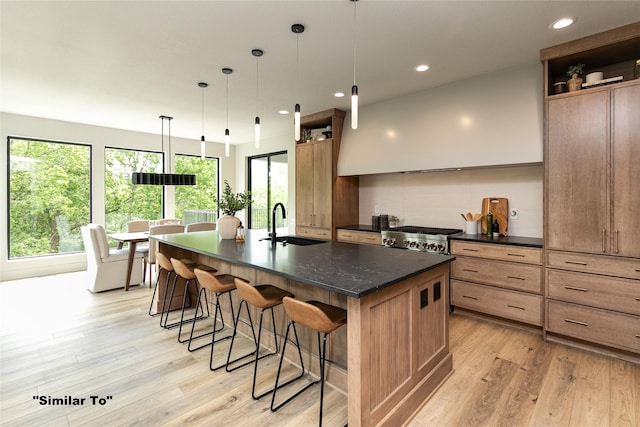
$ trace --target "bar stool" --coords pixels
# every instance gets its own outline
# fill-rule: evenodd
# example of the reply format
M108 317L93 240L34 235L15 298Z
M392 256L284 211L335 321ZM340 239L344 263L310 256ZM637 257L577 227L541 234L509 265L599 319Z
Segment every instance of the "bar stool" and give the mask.
M283 297L283 304L286 312L290 319L286 332L271 403L271 411L276 411L315 384L320 383L320 400L319 425L322 426L323 401L325 377L326 345L327 335L347 323L347 313L344 309L317 301L310 301L306 302L288 297ZM320 379L308 384L291 396L275 406L276 393L278 389L293 381L289 380L286 384L278 384L290 329L293 329L295 340L302 366L302 358L295 323L301 324L317 332L320 370ZM323 336L323 341L321 346L321 332Z
M194 337L194 333L196 321L196 312L194 315L188 347L188 351L194 351L207 346L211 346L210 359L210 370L214 371L224 366L224 364L214 367L213 362L214 346L216 342L222 341L231 338L232 334L216 339L216 333L222 331L225 327L225 323L220 304L220 297L226 293L229 295L229 299L233 323L235 326L235 317L233 307L233 301L231 296L231 292L236 289L235 281L236 276L225 274L214 275L211 271L205 271L195 267L194 273L200 285L200 289L196 306L199 306L203 298L208 306L206 291L208 290L216 295L215 308L213 328L211 332ZM211 342L195 348L191 348L192 341L212 334ZM217 316L220 312L220 318L223 326L217 329Z
M268 284L253 286L241 279L235 278L235 284L241 299L235 320L233 333L226 364L226 371L230 372L253 363L254 369L252 387L252 397L256 400L272 392L273 389L264 392L257 396L255 392L256 381L258 366L258 361L266 357L274 355L278 353L278 344L274 311L274 307L281 305L284 297L293 297L293 294L289 292ZM231 360L232 349L237 331L237 327L243 305L246 307L248 317L255 344L255 350L238 358ZM260 356L259 351L262 333L263 315L266 310L270 310L272 319L274 340L276 348L274 352L269 352ZM249 308L249 304L257 308L261 309L258 334L257 339L256 337L252 320ZM231 368L228 366L252 355L255 355L254 359L237 366Z
M173 267L175 274L172 288L169 300L169 305L173 299L178 277L185 279L185 285L182 304L180 321L167 325L169 311L167 311L164 327L168 329L177 326L179 327L178 334L178 342L182 343L187 342L187 339L182 339L182 328L183 324L193 321L193 318L185 321L184 316L186 306L187 296L189 296L189 301L191 305L191 298L189 288L189 284L191 281L195 281L196 287L196 291L199 292L198 282L194 272L195 268L198 268L202 270L215 272L218 270L209 266L194 263L189 264L182 260L171 257L170 261ZM204 318L204 308L202 308L202 314L198 317L198 311L202 307L198 305L195 309L194 319L200 319ZM205 317L209 317L209 310L207 305L206 309L207 313Z
M153 317L164 313L167 292L171 275L174 271L173 267L169 259L161 253L157 252L156 254L157 270L157 279L154 288L154 290L149 308L149 316ZM165 291L163 300L162 309L156 313L152 315L152 308L160 278L161 273L163 270L167 272L167 275L165 283Z

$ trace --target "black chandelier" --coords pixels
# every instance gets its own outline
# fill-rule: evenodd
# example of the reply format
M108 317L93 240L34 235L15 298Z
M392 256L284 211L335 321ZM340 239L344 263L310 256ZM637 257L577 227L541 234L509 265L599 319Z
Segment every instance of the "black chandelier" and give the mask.
M162 137L162 151L164 155L164 120L168 120L169 152L168 169L169 173L156 173L136 172L132 173L132 184L137 185L196 185L196 175L192 174L175 174L171 173L171 121L173 117L162 115L158 117L162 120L162 129L161 133Z

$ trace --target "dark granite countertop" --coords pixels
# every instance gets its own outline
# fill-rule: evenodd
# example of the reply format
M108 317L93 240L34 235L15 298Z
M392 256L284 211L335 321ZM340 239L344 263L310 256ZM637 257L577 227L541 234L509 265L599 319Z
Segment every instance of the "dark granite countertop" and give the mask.
M259 241L267 235L266 231L246 230L246 240L243 244L232 240L220 239L217 231L208 231L151 236L161 242L190 251L275 274L352 297L359 298L434 268L452 261L454 256L439 255L368 245L357 245L334 241L330 241L308 246L289 245L284 246L279 242L274 249L269 241Z
M376 233L381 233L381 229L372 227L371 225L359 224L354 224L356 225L339 226L335 228L340 229L356 231L360 231Z
M543 239L541 238L510 236L502 236L495 238L480 234L459 234L451 236L451 240L459 240L477 242L496 244L543 248Z

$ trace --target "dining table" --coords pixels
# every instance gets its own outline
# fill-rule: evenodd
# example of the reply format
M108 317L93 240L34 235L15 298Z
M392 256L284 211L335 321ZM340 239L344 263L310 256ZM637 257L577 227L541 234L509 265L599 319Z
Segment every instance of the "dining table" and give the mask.
M108 238L118 241L118 249L121 249L127 242L129 251L127 272L125 284L125 291L129 290L131 275L136 248L138 243L148 242L149 238L149 232L123 232L119 233L113 233L107 234Z

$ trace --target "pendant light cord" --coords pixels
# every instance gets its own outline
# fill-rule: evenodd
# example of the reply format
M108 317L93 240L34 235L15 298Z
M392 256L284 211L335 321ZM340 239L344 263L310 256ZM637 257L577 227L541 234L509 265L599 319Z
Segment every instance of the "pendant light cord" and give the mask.
M226 74L226 128L228 129L229 126L228 125L229 109L228 94L228 74Z
M259 58L260 57L256 56L256 116L259 116Z
M202 135L204 139L204 86L202 89Z
M356 9L357 0L352 0L354 5L353 16L353 84L356 85L356 13L357 7Z
M168 162L168 173L170 174L172 173L171 160L171 118L168 118L169 123L168 124L168 145L169 149Z
M297 99L300 100L300 79L299 58L299 35L297 32L296 37L296 55L297 75Z

